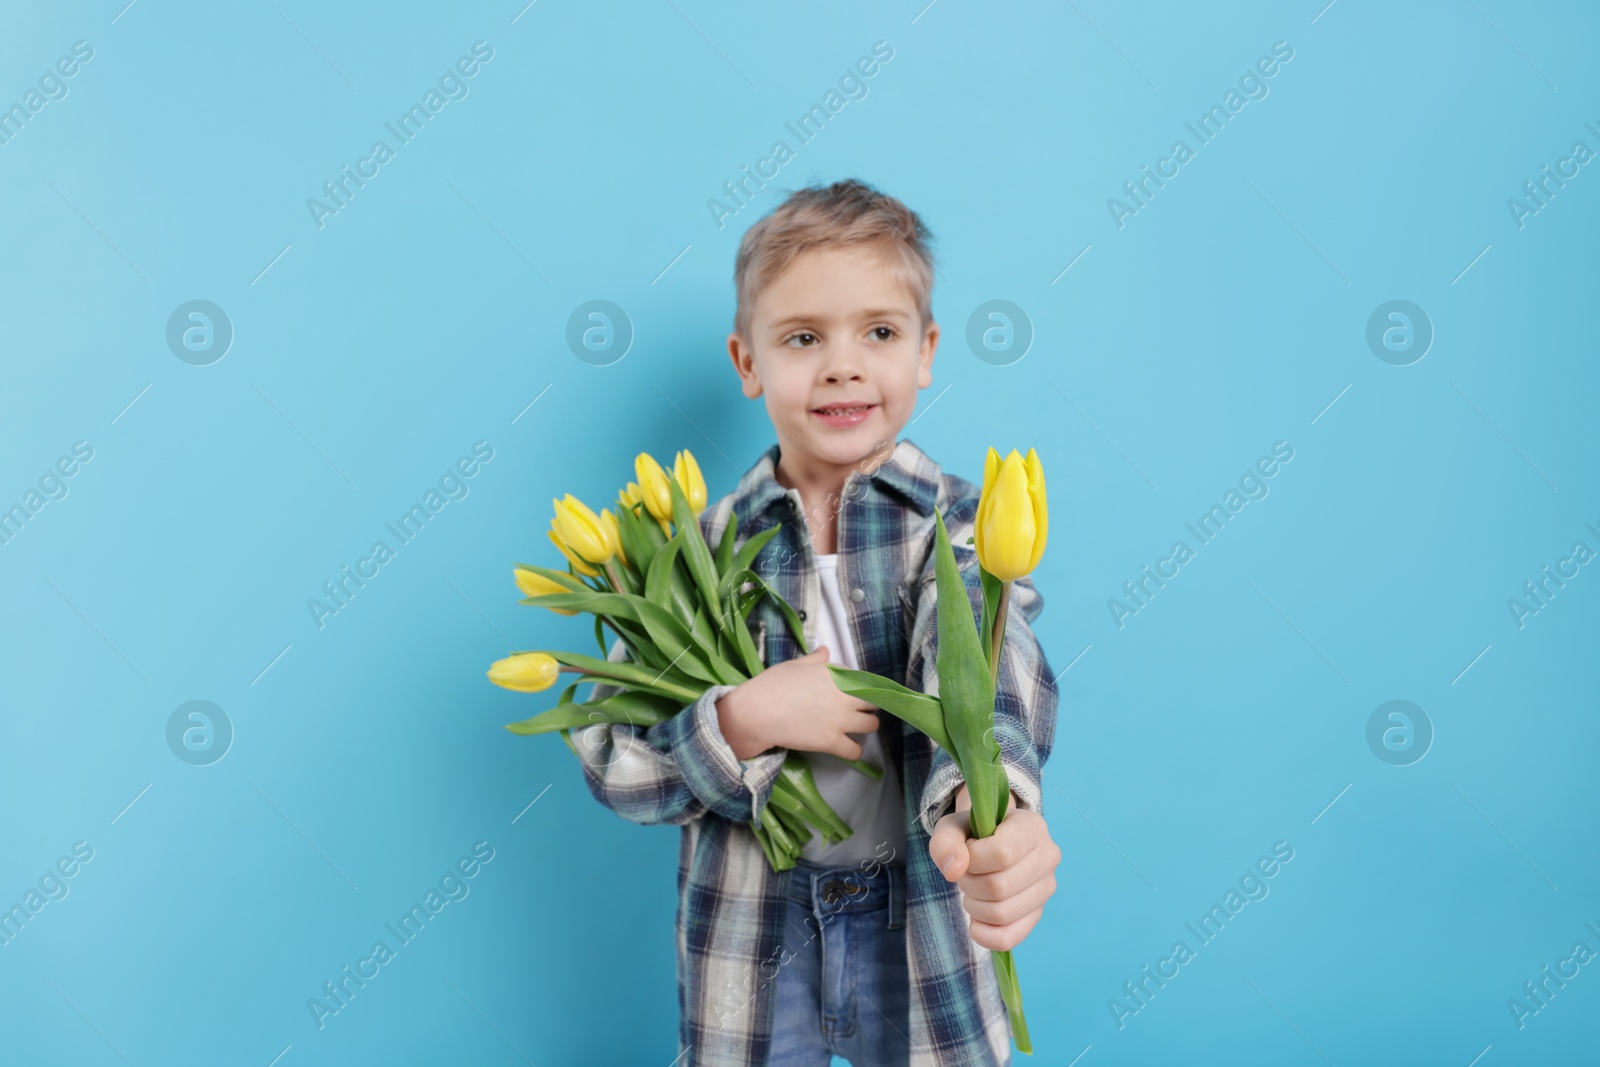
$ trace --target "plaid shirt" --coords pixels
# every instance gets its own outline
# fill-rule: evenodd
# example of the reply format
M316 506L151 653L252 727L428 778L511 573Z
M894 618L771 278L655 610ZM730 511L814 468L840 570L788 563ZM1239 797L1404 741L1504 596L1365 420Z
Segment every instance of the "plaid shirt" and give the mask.
M765 1067L768 1061L790 871L773 873L748 822L759 819L787 750L780 747L741 761L720 733L715 701L736 687L719 684L672 718L650 728L595 723L572 733L588 788L599 801L633 823L681 825L676 940L680 1016L679 1051L693 1067ZM936 507L942 513L978 621L983 599L971 536L981 487L942 469L911 441L903 438L871 476L852 470L836 505L839 573L861 668L937 696L934 545ZM879 734L899 770L905 799L907 856L884 859L906 864L906 924L910 986L910 1067L968 1067L1009 1064L1012 1038L989 951L974 943L958 889L934 867L927 848L936 820L951 810L962 779L954 760L925 735L885 712ZM1013 583L997 696L996 734L1009 780L1024 809L1042 811L1040 772L1052 746L1057 704L1056 678L1029 625L1042 609L1042 597L1027 576ZM738 517L737 543L778 523L784 527L757 556L754 569L802 615L808 648L813 646L821 588L799 493L774 479L780 446L774 443L729 494L699 516L708 543L715 547L732 514ZM766 665L783 662L800 654L786 623L767 597L749 617ZM617 688L598 682L592 696L610 696ZM619 639L609 658L627 658Z

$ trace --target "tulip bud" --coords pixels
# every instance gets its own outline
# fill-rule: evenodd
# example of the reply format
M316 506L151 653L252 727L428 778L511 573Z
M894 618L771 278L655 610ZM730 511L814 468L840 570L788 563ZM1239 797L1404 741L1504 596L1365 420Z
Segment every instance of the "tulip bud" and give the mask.
M514 569L514 578L517 585L524 595L530 597L573 592L574 591L536 572L519 567ZM569 616L577 614L575 610L564 609L552 607L548 609L558 614Z
M556 514L551 524L556 538L569 549L592 566L597 567L609 561L615 553L614 546L608 542L600 517L570 493L563 500L553 501Z
M561 665L551 656L542 652L523 652L495 661L486 674L494 684L512 691L532 693L548 689L558 680Z
M985 461L985 474L974 531L974 545L980 566L1003 583L1013 581L1030 573L1038 564L1047 540L1048 518L1042 467L1035 450L1031 448L1025 460L1014 448L1003 461L991 447Z
M707 500L707 486L697 462L688 450L682 450L675 456L674 476L682 489L688 502L691 512L697 515L705 508Z
M599 572L596 568L592 567L579 557L557 537L552 522L552 529L546 533L557 548L569 561L577 572L588 577L597 577Z
M664 531L668 530L672 517L672 503L669 476L656 460L647 453L641 452L635 459L635 469L642 498L648 511L661 525Z

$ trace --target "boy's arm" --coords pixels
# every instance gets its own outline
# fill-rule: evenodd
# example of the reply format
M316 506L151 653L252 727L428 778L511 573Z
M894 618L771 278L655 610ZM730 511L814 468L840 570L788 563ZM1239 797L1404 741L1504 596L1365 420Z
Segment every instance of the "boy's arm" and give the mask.
M995 734L1016 806L1042 814L1041 770L1052 749L1058 698L1056 678L1030 625L1042 610L1043 600L1030 574L1012 583L996 693ZM921 692L938 693L937 654L936 588L931 560L918 590L906 685ZM965 784L956 762L941 748L936 748L919 807L919 817L930 836L937 821L954 807L957 791ZM958 561L971 563L961 568L976 621L981 618L982 594L977 564L969 546L956 545L958 531L963 541L971 526L964 530L951 529L952 546L958 548Z
M682 824L712 811L734 822L758 821L788 750L779 746L745 761L737 758L722 733L716 702L737 686L714 685L669 719L648 728L600 723L573 729L571 734L588 788L595 798L624 818L641 824ZM602 682L595 685L591 699L601 699L621 691L622 687ZM630 658L620 638L613 644L607 660L626 661Z

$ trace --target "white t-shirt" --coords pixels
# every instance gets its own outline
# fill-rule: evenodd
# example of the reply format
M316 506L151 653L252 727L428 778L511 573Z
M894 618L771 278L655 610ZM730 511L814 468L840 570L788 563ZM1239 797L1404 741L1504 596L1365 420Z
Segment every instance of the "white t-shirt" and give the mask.
M906 838L904 800L899 776L882 742L880 730L848 735L863 746L862 759L885 769L881 779L874 780L831 753L804 752L822 797L854 831L848 839L831 845L813 828L813 836L801 848L803 859L825 865L848 865L872 858L884 862L904 862ZM838 553L816 554L821 596L812 649L825 644L829 650L829 662L852 669L862 669L848 626L848 615L838 576ZM889 714L879 711L880 720Z

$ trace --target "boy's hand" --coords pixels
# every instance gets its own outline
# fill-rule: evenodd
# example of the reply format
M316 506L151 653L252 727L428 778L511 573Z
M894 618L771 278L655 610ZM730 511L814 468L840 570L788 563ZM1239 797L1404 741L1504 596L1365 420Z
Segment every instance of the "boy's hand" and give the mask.
M1014 791L1008 797L1007 808L991 837L973 838L969 825L970 799L968 788L964 783L957 792L954 810L937 821L929 846L930 856L948 880L959 883L963 906L971 917L970 936L975 943L995 951L1007 951L1021 942L1039 921L1045 902L1056 890L1055 870L1063 854L1050 836L1042 815L1019 807Z
M862 744L850 735L876 731L880 724L876 706L842 692L835 684L827 665L829 652L822 644L809 654L774 665L745 682L716 702L720 729L737 758L749 759L775 746L804 751L829 753L847 761L862 757Z

